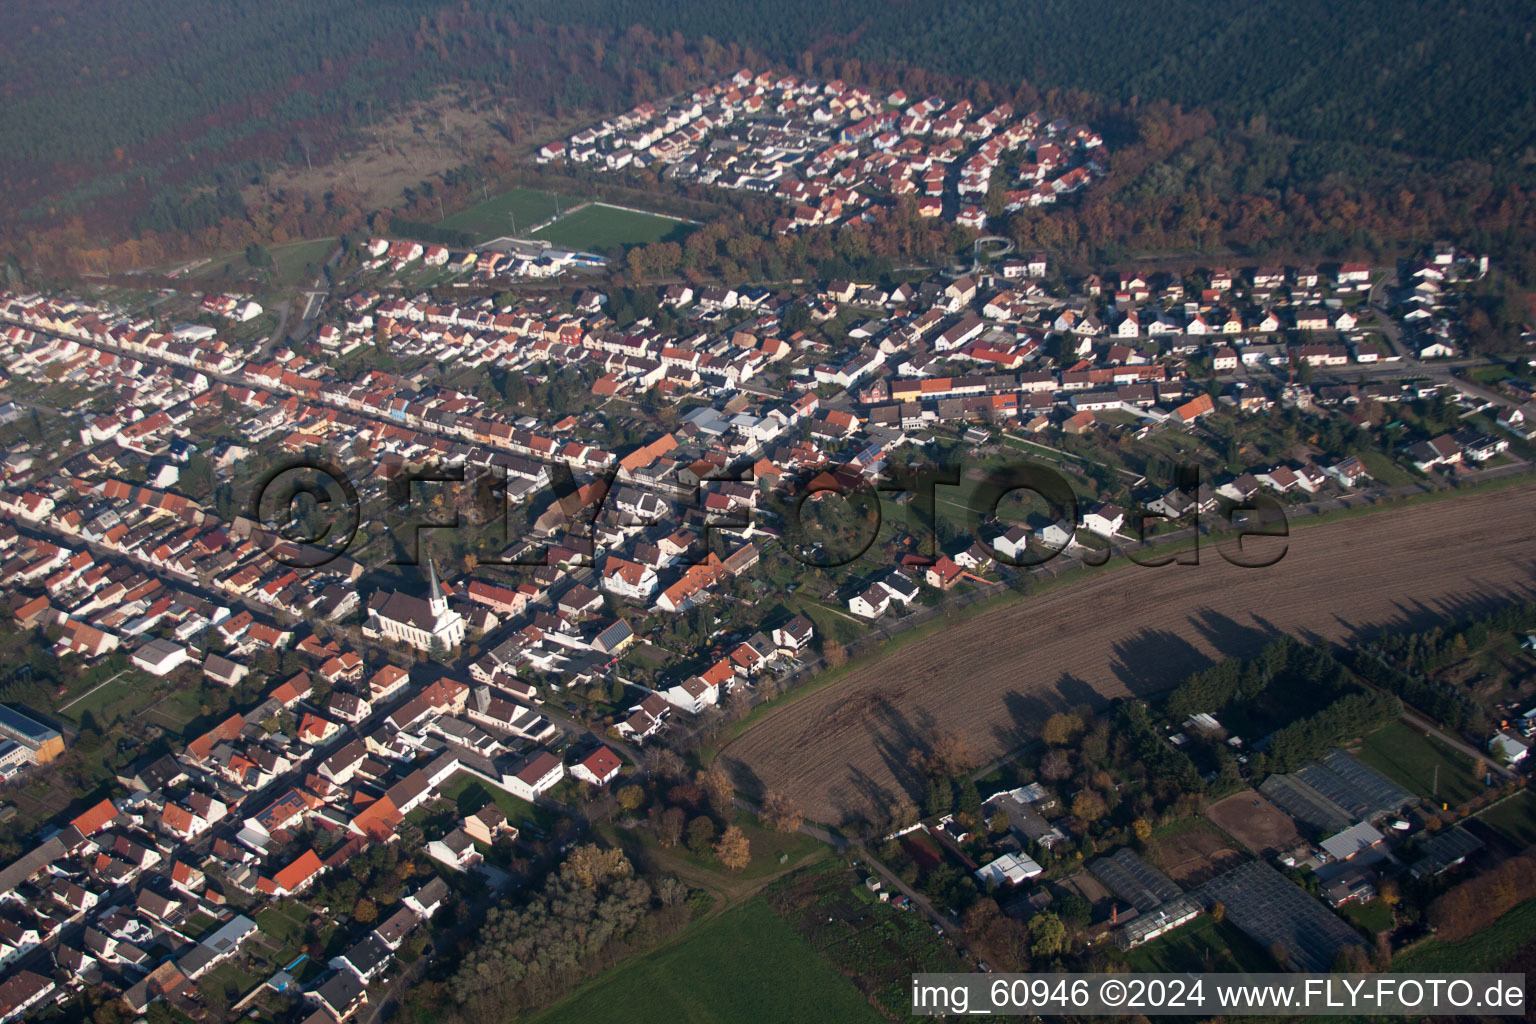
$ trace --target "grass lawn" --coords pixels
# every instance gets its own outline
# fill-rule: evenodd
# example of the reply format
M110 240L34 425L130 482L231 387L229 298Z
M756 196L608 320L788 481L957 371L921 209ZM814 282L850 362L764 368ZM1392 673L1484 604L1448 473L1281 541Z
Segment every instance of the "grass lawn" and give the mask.
M453 776L439 790L440 796L454 803L460 815L474 814L489 802L494 802L504 813L510 823L521 830L526 829L526 823L532 821L539 830L547 833L559 816L551 810L530 804L497 787L489 785L462 770Z
M1385 486L1398 486L1415 482L1418 478L1384 454L1371 448L1358 453L1359 458L1374 480Z
M481 241L508 235L520 234L555 215L557 196L553 193L524 188L517 188L475 205L437 222L436 227L466 232ZM561 210L566 209L580 202L577 198L563 196L559 200Z
M1365 737L1359 755L1361 760L1424 798L1454 807L1484 792L1481 774L1476 772L1471 759L1441 742L1400 721L1395 721Z
M158 698L152 691L155 680L135 670L131 670L98 689L94 689L95 684L85 689L79 700L64 711L58 712L58 716L76 725L80 724L85 714L89 712L101 726L106 727L119 722L129 723ZM76 698L70 696L66 703Z
M1393 917L1390 909L1379 898L1365 903L1351 903L1344 908L1343 915L1353 923L1373 934L1391 929L1393 925Z
M320 272L320 268L337 244L333 237L270 246L266 249L274 262L268 270L272 286L277 288L308 287ZM217 282L232 276L238 278L254 273L243 252L217 257L193 272L194 277L201 281ZM311 263L314 268L313 274L308 270Z
M1391 972L1476 972L1491 971L1506 962L1529 943L1536 942L1536 899L1521 904L1498 919L1497 924L1458 942L1444 943L1432 937L1399 954L1391 966Z
M1216 922L1209 914L1203 914L1196 920L1152 941L1131 950L1126 954L1126 961L1132 970L1146 972L1180 972L1194 970L1209 972L1268 972L1276 969L1268 954L1229 921Z
M1484 821L1522 846L1536 845L1536 796L1528 790L1524 790L1477 815Z
M781 833L763 828L752 815L740 811L733 821L748 838L751 856L750 864L739 871L728 871L714 857L699 857L682 844L668 849L661 846L650 828L640 828L620 833L629 843L638 844L649 859L690 878L698 878L707 873L714 873L724 882L739 884L779 873L827 849L823 843L801 833Z
M604 251L619 246L645 244L663 241L679 241L696 227L689 222L665 216L628 210L599 203L592 203L532 233L532 237L544 239L556 245L577 249Z
M254 919L264 936L269 939L274 946L285 946L296 943L303 936L303 921L297 920L282 909L274 906L260 912Z
M1162 839L1170 839L1193 832L1202 831L1209 832L1220 837L1225 841L1225 836L1206 818L1195 816L1194 817L1182 818L1154 827L1150 838L1154 841Z
M759 1020L796 1024L838 1023L883 1020L850 982L825 961L759 897L693 928L681 942L623 963L533 1020L543 1024L598 1024L609 1021L631 1024L673 1024L680 1021L702 1024Z
M189 917L184 928L184 933L195 939L199 939L217 924L214 918L202 912L198 912Z
M262 983L265 979L255 979L237 963L227 962L216 966L205 981L200 981L200 986L210 986L217 989L221 989L231 1004L258 984Z
M309 287L320 274L323 264L337 244L336 238L324 238L271 247L269 252L273 259L273 283L284 285Z
M197 685L188 685L180 687L173 693L159 700L155 705L151 714L156 722L166 728L174 735L185 735L189 725L201 714L205 692L200 680Z
M819 636L841 643L852 642L864 635L865 627L834 610L824 603L804 594L793 594L785 602L793 611L806 615L813 623Z

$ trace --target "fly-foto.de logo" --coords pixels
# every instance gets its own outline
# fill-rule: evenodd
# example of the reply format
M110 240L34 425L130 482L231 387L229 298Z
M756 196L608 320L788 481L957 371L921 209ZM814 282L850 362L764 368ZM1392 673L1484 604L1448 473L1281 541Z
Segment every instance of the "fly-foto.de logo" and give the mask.
M874 477L852 464L786 474L766 488L749 472L716 471L659 487L639 488L617 475L582 480L564 463L417 464L404 466L387 480L369 482L370 510L344 469L326 460L304 459L273 468L256 481L244 506L256 542L275 559L294 568L319 568L350 552L366 523L389 520L397 543L391 565L418 564L422 532L474 529L481 565L532 566L589 564L591 555L548 538L572 530L590 538L599 524L608 521L623 535L686 533L694 540L673 564L701 563L726 535L782 538L787 555L809 568L835 569L857 562L891 531L903 531L918 557L936 557L944 537L960 523L987 557L1002 565L1027 569L1066 555L1089 565L1103 564L1118 553L1143 566L1199 565L1202 536L1211 538L1219 557L1236 567L1261 568L1276 564L1288 551L1289 524L1280 502L1261 493L1239 501L1220 499L1202 485L1198 466L1179 467L1174 490L1145 506L1082 501L1066 475L1049 465L1027 460L968 470L963 465L891 464Z

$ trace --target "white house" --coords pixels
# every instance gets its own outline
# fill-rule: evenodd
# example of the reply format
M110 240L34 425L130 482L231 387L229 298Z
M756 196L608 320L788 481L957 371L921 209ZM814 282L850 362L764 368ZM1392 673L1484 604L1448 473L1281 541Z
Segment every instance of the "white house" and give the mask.
M891 598L891 592L880 584L876 583L849 600L848 606L851 613L867 619L875 619L884 614L888 609Z
M888 576L880 581L880 585L890 593L892 599L908 605L920 595L920 587L916 581L899 570L893 572Z
M706 707L718 704L719 698L719 688L717 684L705 681L702 677L694 676L660 693L667 702L680 709L696 715Z
M1109 539L1113 538L1125 523L1125 511L1110 503L1100 502L1092 507L1082 518L1082 525L1096 535Z
M982 885L1015 885L1044 873L1042 867L1025 853L1006 853L982 866L973 873L976 878Z
M440 838L427 843L426 851L429 856L455 870L467 870L476 866L483 862L483 857L476 848L472 839L461 827Z
M814 635L814 625L805 615L797 615L788 622L774 629L772 633L772 639L777 649L792 653L802 650L809 644Z
M131 656L130 661L137 667L152 675L159 677L166 676L182 665L194 660L186 648L164 639L156 638L145 643Z
M564 778L565 770L563 763L551 753L542 750L514 774L503 776L503 786L514 795L529 802L551 789Z
M1500 758L1510 765L1515 765L1523 762L1529 753L1529 744L1507 732L1494 733L1488 744L1488 749L1496 758Z
M1025 527L1015 526L1004 534L991 541L992 548L999 554L1008 559L1016 561L1023 557L1026 551L1029 533Z
M600 586L604 590L626 599L638 602L646 602L655 592L659 585L659 578L651 567L634 562L610 556L606 561L602 573Z
M595 786L603 786L617 777L622 768L622 760L606 746L600 746L571 769L571 775Z

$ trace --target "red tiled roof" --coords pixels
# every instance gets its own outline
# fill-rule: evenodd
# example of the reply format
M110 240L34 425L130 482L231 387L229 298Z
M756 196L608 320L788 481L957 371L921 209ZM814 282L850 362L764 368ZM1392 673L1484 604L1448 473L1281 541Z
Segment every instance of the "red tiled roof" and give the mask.
M119 811L109 799L105 799L77 817L71 822L72 826L79 830L82 835L89 836L104 829L116 817Z

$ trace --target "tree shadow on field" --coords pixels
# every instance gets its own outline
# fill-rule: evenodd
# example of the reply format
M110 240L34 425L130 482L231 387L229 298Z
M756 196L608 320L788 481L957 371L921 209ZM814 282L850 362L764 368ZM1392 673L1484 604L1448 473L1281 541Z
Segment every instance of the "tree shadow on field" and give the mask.
M1250 616L1257 627L1274 636L1281 636L1289 632L1281 629L1263 616L1256 613L1250 613Z
M1441 608L1441 617L1464 618L1483 615L1497 608L1513 602L1529 600L1536 591L1531 585L1509 584L1499 585L1474 580L1472 589L1456 595L1449 595L1439 598L1436 602ZM1536 562L1527 567L1536 576Z
M1059 706L1052 708L1050 712L1086 705L1098 709L1108 702L1106 698L1085 681L1080 678L1064 672L1054 684L1054 688L1061 697Z
M838 783L829 792L828 797L841 822L846 824L861 822L884 825L884 821L876 821L905 800L916 800L911 790L900 792L882 783L851 762L847 766L847 783Z
M1039 727L1049 715L1060 709L1059 705L1036 694L1026 694L1015 689L1004 695L1003 703L1008 714L1007 721L994 724L993 733L999 750L1010 751L1026 744L1037 736Z
M732 779L736 789L743 795L751 799L760 801L767 789L753 768L742 761L727 757L724 761L724 767Z
M1145 629L1136 635L1113 645L1115 657L1110 668L1133 695L1145 698L1167 692L1189 675L1210 665L1212 660L1186 639L1170 631Z
M1301 628L1294 631L1294 635L1305 644L1312 645L1330 645L1329 641L1314 630Z
M1207 607L1190 616L1189 620L1212 647L1224 658L1248 658L1256 654L1278 635L1278 631L1257 616L1250 616L1259 625L1245 626L1227 615Z
M920 792L924 782L921 773L914 764L914 752L927 752L935 736L935 724L931 716L922 711L911 717L892 701L882 699L877 702L866 717L867 728L876 749L899 787L908 793Z

